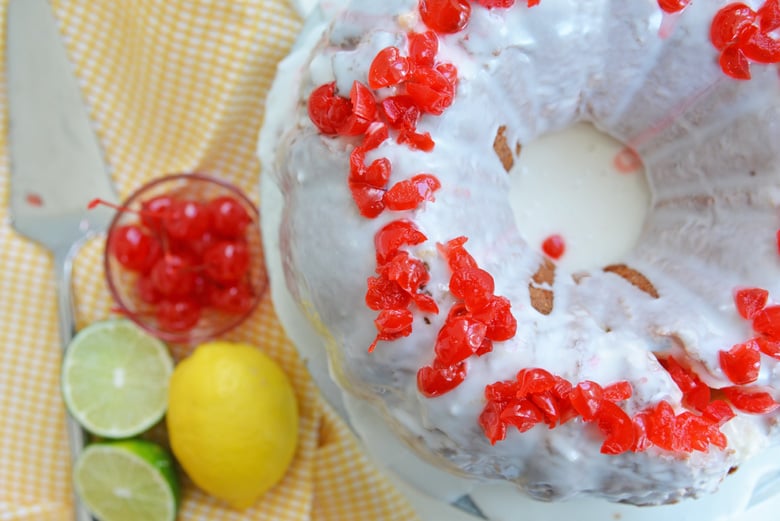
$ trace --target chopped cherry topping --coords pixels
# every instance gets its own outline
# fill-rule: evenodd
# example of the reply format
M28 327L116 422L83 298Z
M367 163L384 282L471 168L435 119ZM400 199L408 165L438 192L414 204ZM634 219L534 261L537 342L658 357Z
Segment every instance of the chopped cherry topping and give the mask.
M780 406L768 392L753 390L742 387L727 387L722 389L723 392L734 407L739 410L747 413L756 414L766 414L776 409Z
M756 26L751 26L745 31L739 43L740 48L748 59L763 64L770 64L780 62L780 41L768 35L763 33Z
M478 422L492 446L499 441L504 440L506 436L506 432L507 424L503 421L501 417L503 405L499 402L489 401L484 408L479 417Z
M438 38L435 32L431 31L427 31L423 33L413 33L409 35L409 40L408 44L409 50L409 58L416 67L431 68L435 66L435 60L438 50Z
M231 196L220 196L208 202L206 207L208 212L210 213L212 229L219 235L225 238L236 239L245 235L247 227L253 220L246 209L238 200Z
M422 133L404 129L400 131L397 140L399 144L407 144L411 149L429 152L434 149L435 143L428 132Z
M250 261L250 256L248 247L244 242L238 241L226 241L219 241L204 252L203 259L207 275L213 280L220 283L227 284L236 282L243 278L249 269Z
M648 411L647 434L648 439L655 445L663 449L671 451L674 450L674 434L673 430L675 425L676 419L674 411L670 404L665 401L661 401L653 408Z
M400 287L410 295L415 295L419 289L429 281L430 276L424 264L421 260L411 257L407 251L399 251L390 261L378 267L377 271L383 276L389 280L397 282Z
M378 148L389 136L389 132L386 124L381 122L375 121L368 128L363 140L362 147L363 151L369 151Z
M371 63L368 75L368 85L373 89L395 86L404 81L409 72L410 68L408 59L400 54L400 50L396 47L387 47L379 52Z
M527 399L520 399L509 404L501 411L500 420L517 428L519 432L526 432L544 420L544 416L541 410L531 401Z
M742 385L755 382L758 377L760 369L760 353L758 344L754 339L747 342L734 345L729 351L719 351L719 360L722 369L731 382L738 385Z
M531 369L521 369L516 376L516 398L523 398L529 395L541 393L551 390L556 384L556 380L554 376L546 370L539 368L533 368Z
M724 424L736 416L736 415L730 405L726 402L722 400L714 400L702 410L702 415L719 426Z
M515 336L517 329L517 321L511 311L511 303L507 298L499 296L492 296L487 305L475 311L474 312L474 318L481 321L487 325L487 331L486 336L493 341L505 341L510 339Z
M365 299L367 305L370 309L378 311L385 309L402 309L407 307L411 300L410 294L402 288L396 281L388 279L384 277L369 277L367 281L368 287Z
M460 31L465 28L469 20L471 11L471 6L467 0L419 0L419 12L424 23L430 28L439 33L455 33Z
M210 227L210 216L206 209L205 205L197 201L189 200L174 200L165 215L163 221L164 229L171 238L182 240L198 240Z
M612 402L608 401L602 402L595 415L595 419L600 431L607 437L601 447L601 453L615 455L631 450L635 443L635 429L631 417L618 406Z
M421 111L436 115L440 115L452 104L455 93L455 88L449 79L443 74L435 69L419 69L414 72L410 79L406 84L406 92L413 100L415 104Z
M385 190L376 187L364 182L350 181L349 186L351 193L360 214L367 218L374 218L381 214L385 207L384 200Z
M696 373L689 369L682 366L673 356L658 360L666 370L683 393L683 406L701 411L709 404L711 396L711 391L709 387L703 383Z
M570 394L570 399L574 408L582 417L586 421L591 421L596 418L596 414L604 401L603 393L603 389L598 383L586 380L577 384L572 390Z
M722 53L719 62L725 74L735 79L744 80L749 80L751 77L749 62L743 50L733 44L726 47Z
M384 195L384 202L387 209L395 211L411 210L415 209L424 201L434 201L433 193L441 187L440 183L437 178L429 174L418 174L407 180L400 181L391 187Z
M474 311L482 309L490 304L495 286L493 277L486 271L478 268L467 268L453 272L450 282L449 288L453 296L463 300L466 306L469 311Z
M369 352L373 352L379 340L384 340L389 341L409 336L412 331L413 315L408 309L390 309L388 310L382 310L374 321L378 334L368 349Z
M758 337L752 340L757 343L760 351L766 355L776 359L780 360L780 342L770 340L766 338L762 337Z
M605 400L615 402L627 400L633 395L633 389L630 383L626 381L620 381L603 388L603 396Z
M418 388L423 395L429 398L439 396L448 392L455 388L465 379L467 371L465 361L450 367L442 367L424 366L418 371L417 378Z
M420 115L420 108L416 105L415 101L411 96L405 95L399 95L395 96L391 96L383 100L379 105L380 111L390 126L395 129L405 129L410 130L415 129Z
M719 11L714 18L711 27L710 39L717 50L723 50L729 45L737 41L745 29L753 24L757 17L757 13L750 7L743 3L734 3L728 5Z
M473 257L467 252L463 245L467 242L468 238L460 236L447 242L446 244L438 246L441 253L447 260L450 268L453 272L463 269L470 268L478 268L477 264Z
M477 3L489 9L496 8L507 8L511 7L515 4L515 0L477 0ZM529 4L530 7L530 1Z
M346 123L352 112L351 102L346 98L335 95L336 84L333 82L321 86L314 90L310 96L308 104L308 113L311 120L323 134L330 135L336 135Z
M557 426L561 416L561 406L558 398L554 396L552 391L546 391L530 395L529 400L543 413L543 420L548 426L551 429Z
M686 8L692 0L658 0L659 5L661 9L668 13L674 13L679 12Z
M768 300L768 291L760 288L744 288L736 291L734 296L735 304L740 315L747 320L751 320L765 307Z
M650 448L653 444L648 437L648 431L650 419L649 413L645 412L641 412L634 415L632 421L634 428L634 443L630 449L635 452L642 452Z
M766 307L760 311L754 316L752 325L755 331L764 335L771 340L780 341L780 304Z
M542 244L542 250L546 255L555 260L560 259L565 252L565 242L562 236L557 234L553 234L545 239Z
M179 300L171 301L165 300L160 302L155 313L159 328L172 332L178 332L187 331L191 329L200 321L201 309L197 303L191 300Z
M142 302L149 304L154 304L159 303L162 297L156 289L150 277L138 277L136 284L137 293Z
M762 33L766 34L780 28L780 0L767 0L757 13L760 20L760 29Z
M110 252L122 266L129 270L144 273L148 271L160 257L161 248L158 242L136 225L123 225L112 230L108 243Z
M400 247L407 245L413 246L421 243L427 240L427 237L419 231L411 221L403 220L397 220L389 223L379 230L375 236L375 245L377 264L382 265L395 256Z
M436 363L450 366L458 363L475 354L482 344L485 338L486 325L466 318L458 318L452 321L448 321L440 331L435 344Z

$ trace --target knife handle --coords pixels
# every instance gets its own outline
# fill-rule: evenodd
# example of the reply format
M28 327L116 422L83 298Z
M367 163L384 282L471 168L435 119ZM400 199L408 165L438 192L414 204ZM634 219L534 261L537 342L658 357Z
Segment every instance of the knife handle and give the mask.
M58 315L60 339L63 352L67 348L75 333L75 315L72 294L72 261L81 244L77 243L71 247L54 250L54 263L56 286L58 302ZM80 424L66 410L66 427L71 458L71 465L75 463L83 451L86 444L86 435ZM91 514L74 490L74 521L94 521Z

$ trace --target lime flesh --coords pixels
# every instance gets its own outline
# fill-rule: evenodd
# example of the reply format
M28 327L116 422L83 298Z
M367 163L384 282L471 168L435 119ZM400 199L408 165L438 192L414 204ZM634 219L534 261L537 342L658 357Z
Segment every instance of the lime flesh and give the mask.
M74 484L77 492L86 506L101 521L171 521L175 520L179 499L179 485L170 455L158 445L144 440L127 440L93 444L87 447L74 466Z
M159 421L164 414L167 406L168 382L173 369L173 363L166 347L162 342L141 330L129 320L122 319L94 323L80 331L74 338L66 350L62 368L62 392L67 408L76 420L90 432L108 438L127 438L139 434Z

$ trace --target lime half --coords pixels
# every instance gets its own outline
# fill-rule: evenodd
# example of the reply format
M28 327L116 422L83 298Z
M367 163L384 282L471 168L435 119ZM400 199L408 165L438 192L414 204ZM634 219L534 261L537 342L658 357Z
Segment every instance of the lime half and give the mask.
M110 438L126 438L139 434L159 421L166 411L169 379L173 369L173 363L167 348L162 342L143 331L127 319L121 319L94 323L81 330L74 338L66 350L62 370L62 388L64 400L69 411L84 428L97 435Z
M102 521L171 521L175 519L180 496L179 485L171 456L161 447L151 442L140 440L126 440L92 444L85 449L74 466L74 484L77 492L89 510Z

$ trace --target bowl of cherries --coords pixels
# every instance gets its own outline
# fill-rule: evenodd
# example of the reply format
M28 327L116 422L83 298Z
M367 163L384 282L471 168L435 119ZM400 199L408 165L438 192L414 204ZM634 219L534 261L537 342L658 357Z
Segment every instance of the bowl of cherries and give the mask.
M218 336L237 326L251 314L266 290L268 284L261 241L258 210L241 190L221 180L201 174L174 174L153 180L136 191L120 206L109 228L104 257L106 280L120 312L157 337L172 343L198 343Z

